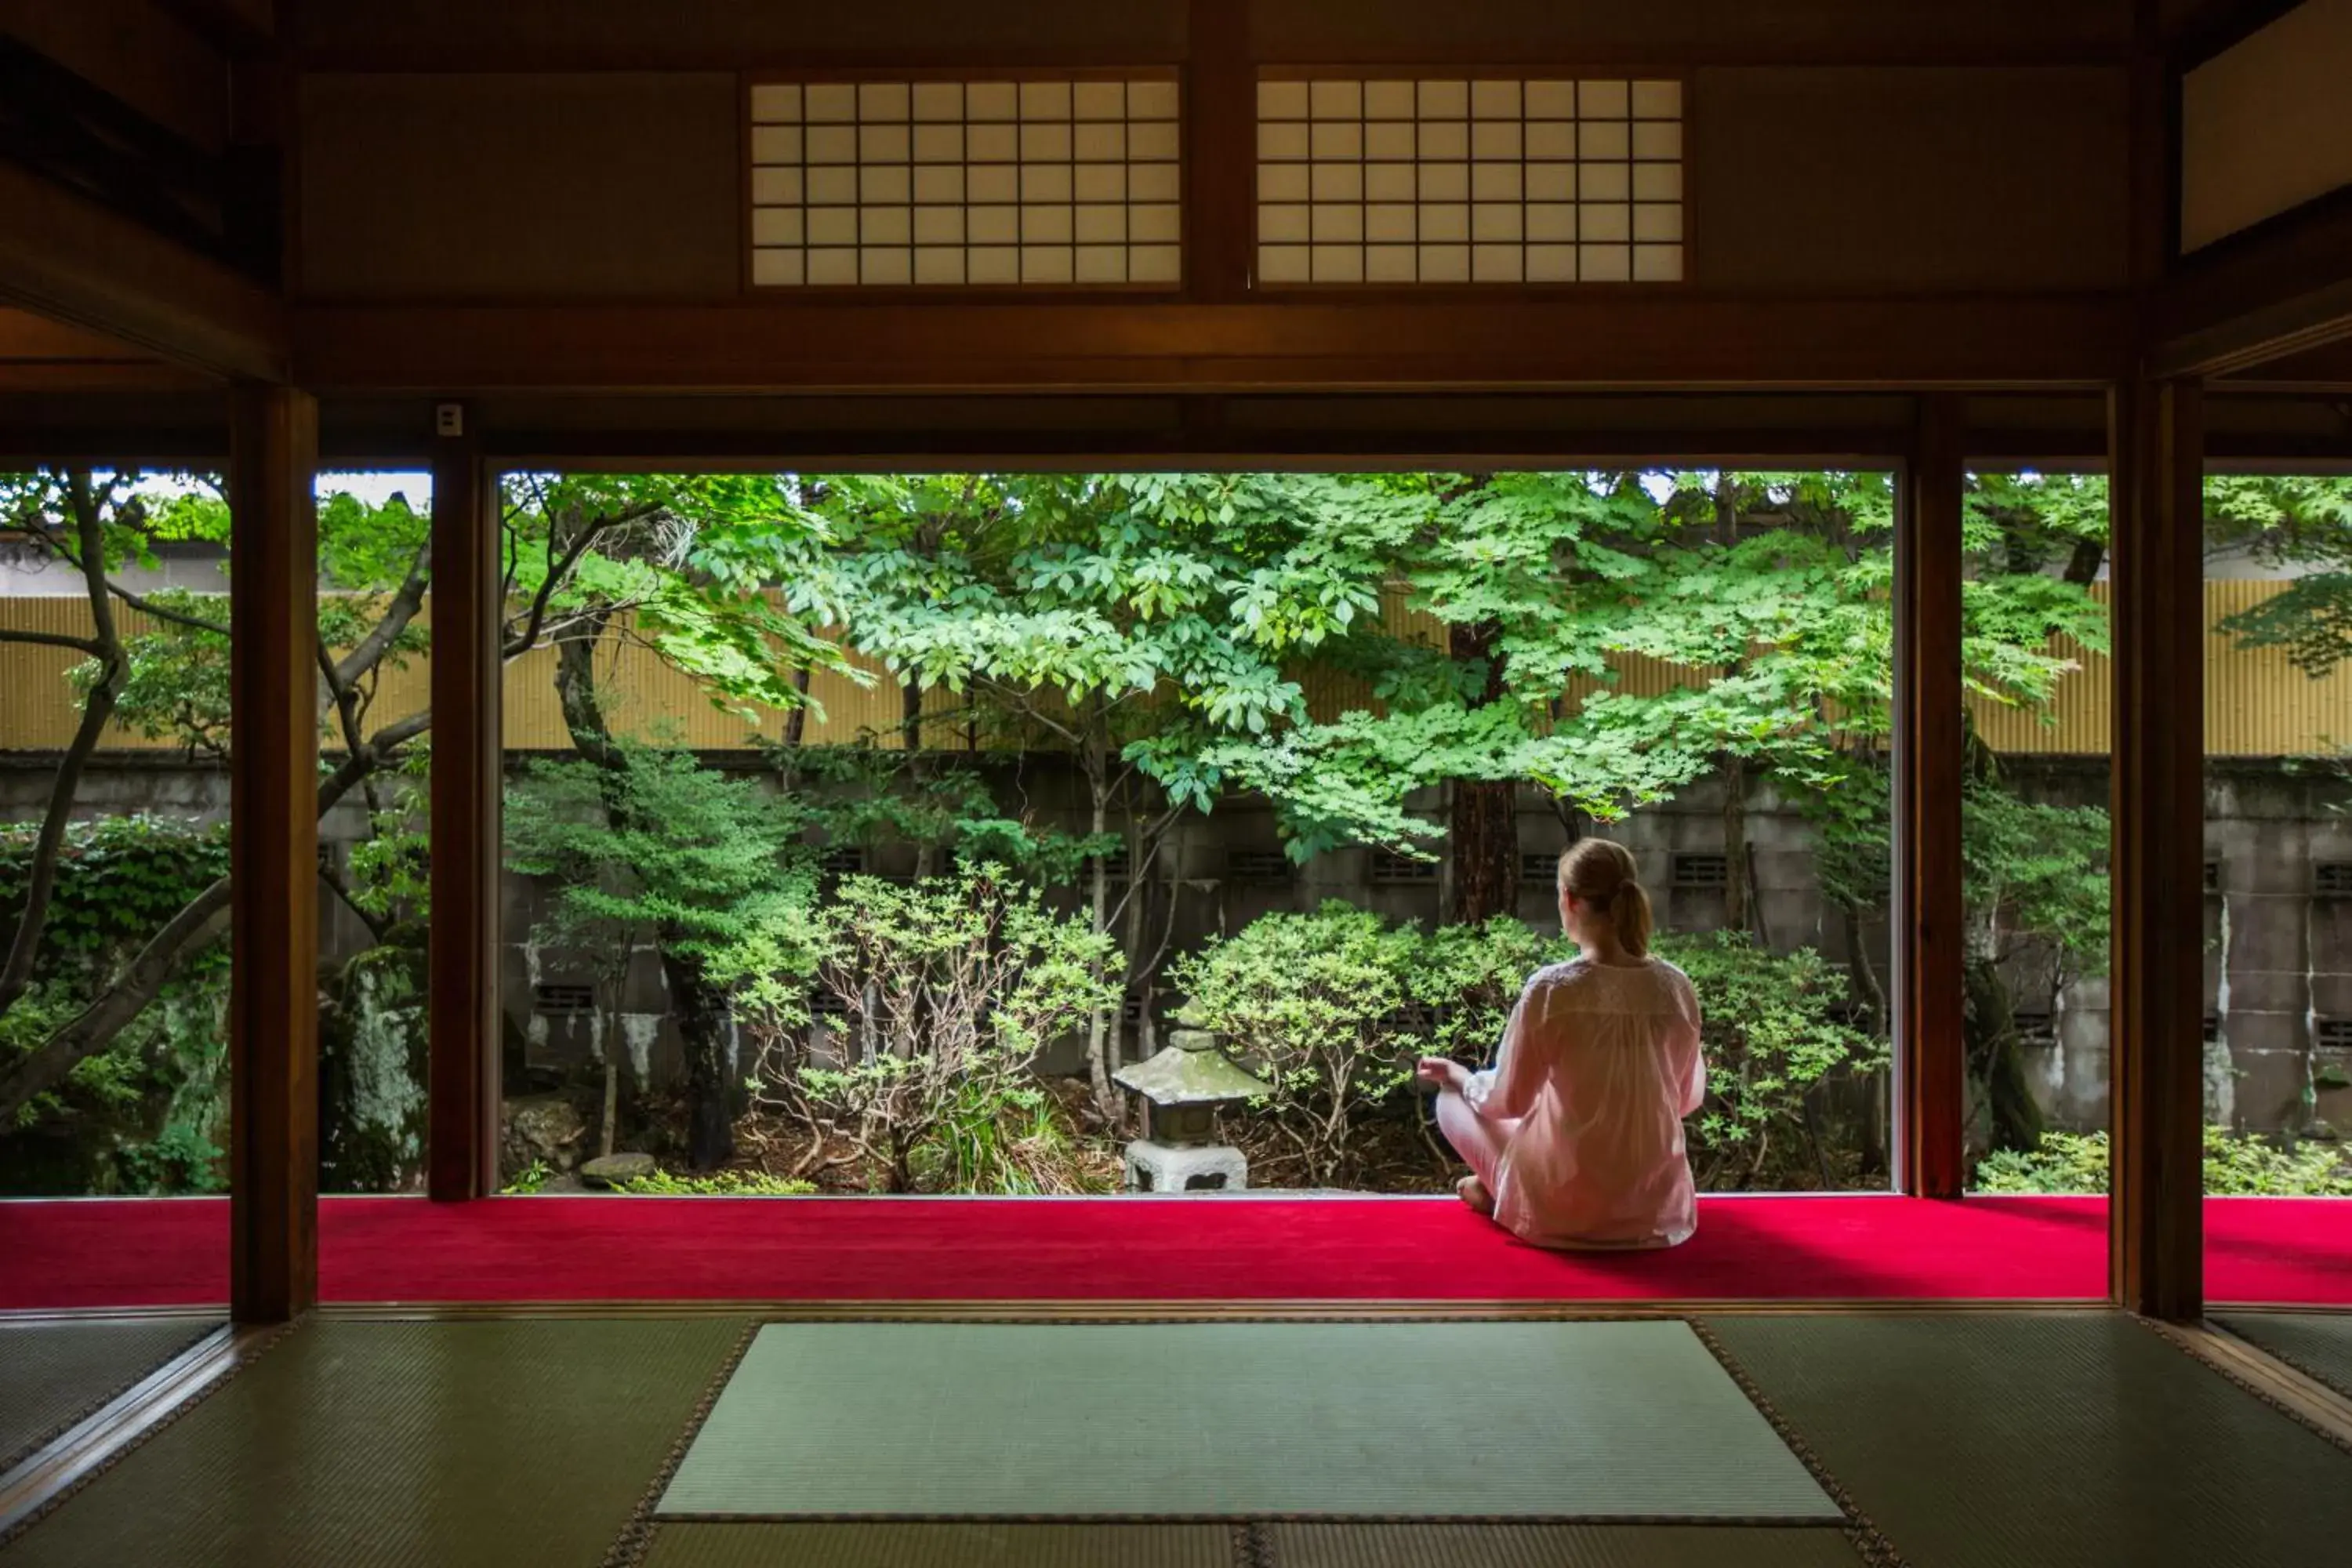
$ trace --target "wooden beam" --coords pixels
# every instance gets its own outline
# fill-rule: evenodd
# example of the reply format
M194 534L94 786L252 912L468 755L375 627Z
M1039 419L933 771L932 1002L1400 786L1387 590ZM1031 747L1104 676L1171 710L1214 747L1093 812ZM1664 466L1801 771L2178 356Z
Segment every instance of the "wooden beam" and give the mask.
M276 299L224 266L157 236L132 221L12 163L0 161L0 300L110 336L180 364L224 375L266 382L282 381L287 356L284 315Z
M2158 345L2151 359L2155 374L2169 377L2216 375L2237 372L2352 336L2352 188L2303 205L2192 254L2167 283L2158 303Z
M1948 394L1921 397L1912 447L1904 469L1896 563L1896 675L1894 736L1895 952L1898 1174L1902 1190L1920 1196L1957 1199L1965 1184L1960 779L1964 776L1960 592L1965 442L1959 400Z
M160 9L171 14L231 57L258 54L273 47L278 28L275 0L153 0Z
M2102 387L2130 369L2137 342L2129 300L2104 294L1914 299L1727 298L1636 289L1559 298L1412 300L1388 294L1236 304L1139 302L795 302L696 306L461 307L312 306L295 312L295 371L302 384L344 393L404 392L431 395L540 390L676 392L1173 391L1901 388Z
M2156 1318L2193 1319L2201 1311L2201 1100L2203 759L2202 515L2201 389L2192 381L2138 381L2118 384L2112 395L2111 496L2114 717L2111 986L2112 1293L2118 1306Z
M500 1109L499 976L501 766L500 530L495 497L470 410L457 405L458 432L435 438L433 501L431 863L433 918L429 951L429 1083L428 1194L440 1202L487 1196L498 1189Z
M315 473L316 409L308 395L282 387L242 385L232 393L231 682L236 732L232 763L231 1310L237 1322L283 1321L315 1301L318 1161L318 755Z
M1188 58L1183 85L1186 100L1182 126L1187 140L1184 265L1187 297L1199 301L1227 301L1245 298L1253 272L1256 197L1255 187L1256 81L1249 49L1248 0L1191 0L1188 17Z

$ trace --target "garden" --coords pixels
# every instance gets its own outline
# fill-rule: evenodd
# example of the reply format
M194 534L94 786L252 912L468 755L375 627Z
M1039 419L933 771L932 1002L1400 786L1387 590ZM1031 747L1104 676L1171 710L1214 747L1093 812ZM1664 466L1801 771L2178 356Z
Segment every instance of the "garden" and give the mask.
M1409 1068L1433 1051L1483 1065L1528 973L1562 954L1548 868L1580 836L1625 838L1661 897L1661 952L1690 972L1704 1005L1711 1089L1688 1137L1706 1189L1883 1188L1889 1180L1893 482L1883 473L1703 471L1452 474L510 475L502 482L507 675L505 1173L511 1191L1115 1193L1145 1110L1119 1077L1189 1038L1250 1078L1215 1113L1255 1187L1443 1192L1451 1169ZM210 477L63 468L0 480L0 645L12 717L0 721L0 1192L168 1193L224 1187L229 715L223 501ZM2101 995L2108 920L2104 758L2067 713L2106 647L2105 486L2074 475L1986 474L1970 480L1965 545L1967 1037L1971 1154L1991 1191L2098 1191L2101 1136L2047 1081ZM432 564L424 477L329 476L320 500L321 1181L327 1191L413 1191L423 1152ZM2282 586L2222 625L2224 639L2331 675L2352 616L2352 485L2270 477L2211 482L2210 552L2275 569ZM2255 1094L2223 1030L2208 1060L2214 1190L2352 1193L2316 1051L2292 1106ZM2295 766L2336 791L2336 758L2315 753Z

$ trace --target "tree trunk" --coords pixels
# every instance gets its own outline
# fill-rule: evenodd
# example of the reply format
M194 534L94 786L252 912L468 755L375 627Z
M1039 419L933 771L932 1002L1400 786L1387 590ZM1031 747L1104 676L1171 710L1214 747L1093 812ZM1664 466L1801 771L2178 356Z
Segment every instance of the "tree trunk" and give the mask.
M1454 780L1449 825L1449 845L1453 865L1450 920L1455 923L1476 923L1517 911L1518 858L1516 804L1517 785L1512 780ZM1486 660L1483 702L1499 701L1503 694L1501 659L1493 647L1500 630L1491 623L1449 627L1449 653L1456 661Z
M1108 1017L1099 1007L1089 1012L1087 1032L1087 1057L1090 1083L1098 1112L1116 1123L1120 1109L1118 1092L1110 1080L1108 1056ZM1098 838L1107 832L1108 801L1108 760L1104 749L1089 741L1084 752L1090 794L1090 835ZM1090 930L1097 935L1106 932L1108 921L1108 871L1104 857L1098 852L1090 861Z
M785 718L784 745L796 750L803 745L807 714L807 706L804 700L791 708ZM795 690L805 700L810 690L811 670L804 665L793 672L791 681Z
M907 757L908 781L919 803L931 777L929 762L923 748L921 689L912 681L902 684L902 740ZM940 844L927 837L917 845L916 876L922 879L939 874Z
M1124 901L1123 951L1127 956L1127 978L1124 995L1143 1000L1150 977L1144 967L1143 940L1150 889L1140 832L1136 832L1131 814L1127 841L1129 884ZM1139 1038L1145 1008L1139 1005L1138 1051L1134 1058L1128 1058L1124 1007L1116 1035L1117 1060L1143 1059L1147 1053Z
M2042 1114L2030 1089L2010 991L1992 959L1970 959L1965 970L1965 1032L1969 1069L1984 1087L1988 1110L1988 1145L1990 1149L2031 1152L2037 1146L2044 1128Z
M707 1172L726 1163L734 1153L730 1092L733 1079L727 1058L730 1016L723 992L709 984L700 960L675 951L675 933L665 931L660 938L662 964L685 1051L687 1073L688 1159L691 1169Z
M726 1061L730 1019L724 994L709 983L700 961L676 950L683 933L665 926L656 928L655 943L668 987L673 1019L678 1028L685 1055L688 1163L696 1170L711 1170L733 1154L731 1077ZM626 757L609 731L596 684L594 658L606 617L591 616L575 623L556 637L556 685L560 708L575 751L604 772L605 808L615 827L637 827L625 789Z
M1752 889L1749 870L1747 800L1748 777L1745 760L1735 756L1727 758L1722 773L1724 795L1722 812L1726 867L1725 889L1725 929L1745 935L1752 935Z
M1856 991L1868 1011L1868 1028L1874 1037L1886 1037L1889 1033L1889 1008L1885 992L1870 955L1860 910L1849 903L1843 909L1849 952L1849 968ZM1889 1169L1887 1143L1888 1080L1885 1073L1874 1070L1865 1076L1860 1087L1863 1097L1861 1171L1865 1174Z

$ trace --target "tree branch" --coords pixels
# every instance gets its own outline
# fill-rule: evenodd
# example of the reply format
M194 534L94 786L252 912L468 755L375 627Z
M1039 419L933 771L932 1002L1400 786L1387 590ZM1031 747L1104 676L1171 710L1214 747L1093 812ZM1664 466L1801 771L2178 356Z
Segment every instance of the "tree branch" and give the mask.
M0 629L0 643L14 643L60 647L74 650L94 658L103 658L106 653L105 647L95 639L77 637L70 635L11 629Z
M420 610L431 578L431 545L429 537L420 543L404 579L388 602L385 612L375 626L331 672L342 686L352 683L376 666L397 638L405 631Z
M381 944L391 922L380 920L364 908L343 873L326 858L322 858L320 866L320 879L362 922L368 930L373 942Z
M25 902L0 976L0 1014L14 1005L29 986L57 880L58 864L80 778L110 719L129 670L107 598L100 503L89 489L87 474L69 475L66 488L76 527L80 567L97 635L91 655L100 665L100 679L90 687L74 738L58 763L29 868ZM0 1131L13 1123L0 1115Z
M433 721L429 709L389 723L361 745L352 749L339 766L319 787L319 810L321 816L335 807L351 790L358 786L403 745L426 732Z
M552 522L549 538L549 566L524 617L521 630L509 637L504 652L506 658L517 658L537 645L552 596L602 535L646 520L663 510L658 502L645 502L609 516L598 518L583 528L558 559L554 552Z
M159 605L148 597L132 592L118 584L109 583L110 592L130 607L152 618L194 630L226 637L231 634L228 626Z
M145 1009L185 958L215 940L229 922L230 882L225 876L205 889L155 934L119 978L87 1009L0 1075L0 1131L14 1129L25 1105L37 1096L59 1085L81 1060L96 1052Z

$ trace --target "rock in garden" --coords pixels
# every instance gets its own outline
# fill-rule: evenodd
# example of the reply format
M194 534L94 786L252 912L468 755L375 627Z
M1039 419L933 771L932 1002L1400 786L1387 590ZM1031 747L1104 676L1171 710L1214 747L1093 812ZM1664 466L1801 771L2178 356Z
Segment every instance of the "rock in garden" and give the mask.
M591 1185L617 1186L628 1181L652 1176L657 1173L657 1164L653 1155L640 1152L617 1152L585 1162L580 1168L580 1176Z

